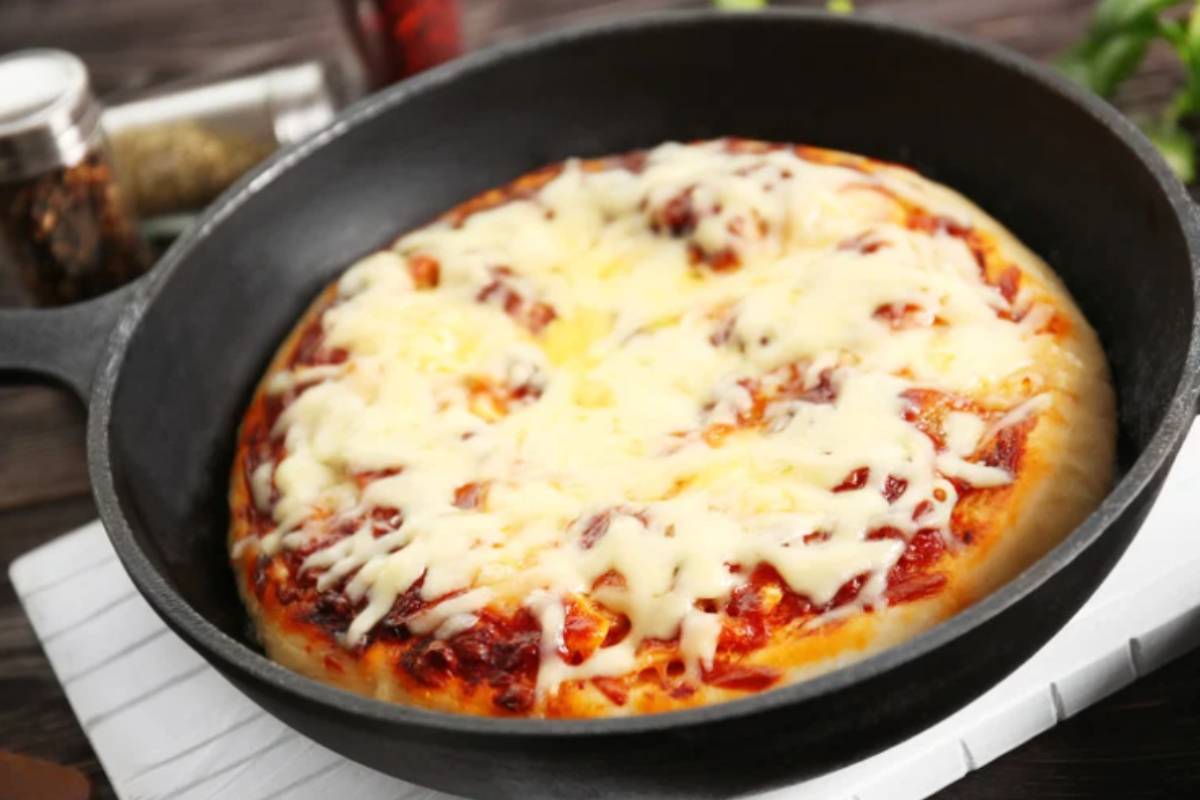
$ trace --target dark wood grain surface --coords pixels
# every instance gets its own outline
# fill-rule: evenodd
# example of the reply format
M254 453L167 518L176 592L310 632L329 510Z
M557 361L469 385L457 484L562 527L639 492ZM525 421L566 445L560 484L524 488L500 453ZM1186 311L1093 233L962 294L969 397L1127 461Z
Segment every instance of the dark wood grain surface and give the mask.
M158 87L221 76L298 58L322 58L353 74L353 61L332 0L0 0L0 53L29 46L60 46L82 55L105 99L122 99ZM0 667L0 748L76 765L92 776L98 798L114 796L58 685L7 580L7 565L20 553L94 517L84 463L84 414L77 400L50 388L0 388ZM983 768L939 794L940 800L1009 800L1013 798L1200 798L1200 651L1157 672ZM1038 59L1050 59L1083 30L1092 0L859 0L858 13L876 14L947 28L1012 47ZM464 0L466 39L472 48L563 24L678 5L699 5L665 0ZM1123 91L1118 103L1132 113L1154 107L1169 93L1179 76L1167 54L1156 51L1140 74ZM15 300L11 283L0 278L0 304Z

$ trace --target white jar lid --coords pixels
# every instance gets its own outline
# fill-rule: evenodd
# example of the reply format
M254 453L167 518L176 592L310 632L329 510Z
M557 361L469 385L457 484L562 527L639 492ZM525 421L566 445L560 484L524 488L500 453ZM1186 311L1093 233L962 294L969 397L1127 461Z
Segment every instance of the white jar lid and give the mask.
M99 105L92 94L86 67L80 59L64 51L45 49L31 49L0 56L0 181L14 180L33 176L59 166L74 164L84 157L99 122Z

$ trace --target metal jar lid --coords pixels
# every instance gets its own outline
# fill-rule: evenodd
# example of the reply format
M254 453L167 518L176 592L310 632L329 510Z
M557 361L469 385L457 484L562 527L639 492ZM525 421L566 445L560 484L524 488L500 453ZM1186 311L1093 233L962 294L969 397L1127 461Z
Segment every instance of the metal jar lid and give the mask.
M100 105L92 93L86 67L80 59L67 52L49 49L29 49L0 57L0 183L39 175L56 167L75 164L85 156L99 125Z

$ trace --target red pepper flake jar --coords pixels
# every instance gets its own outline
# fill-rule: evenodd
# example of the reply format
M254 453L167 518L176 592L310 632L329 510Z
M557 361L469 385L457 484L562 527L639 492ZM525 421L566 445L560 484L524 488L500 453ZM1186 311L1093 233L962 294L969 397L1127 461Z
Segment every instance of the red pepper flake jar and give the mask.
M456 57L462 52L461 15L458 0L340 0L346 22L366 67L371 88L377 89Z
M92 93L86 68L76 56L56 50L25 50L0 58L0 261L14 266L31 301L40 306L62 305L102 294L137 277L149 267L148 252L123 202L100 125L100 105Z

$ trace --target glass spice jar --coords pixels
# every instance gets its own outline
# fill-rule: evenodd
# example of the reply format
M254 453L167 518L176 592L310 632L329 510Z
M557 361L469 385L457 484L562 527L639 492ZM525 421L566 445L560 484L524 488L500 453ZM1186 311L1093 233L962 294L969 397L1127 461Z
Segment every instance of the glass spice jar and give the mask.
M157 95L104 109L102 120L119 177L137 217L147 224L151 218L194 212L208 204L236 180L278 148L304 140L332 120L336 103L324 65L315 61L275 68L261 73Z
M100 124L100 105L92 93L86 67L72 54L54 50L27 50L0 57L0 248L7 262L14 266L30 300L39 306L63 305L105 293L141 275L149 266L149 254L122 199Z
M347 26L366 69L370 88L378 89L458 56L462 51L461 12L458 0L339 0Z

